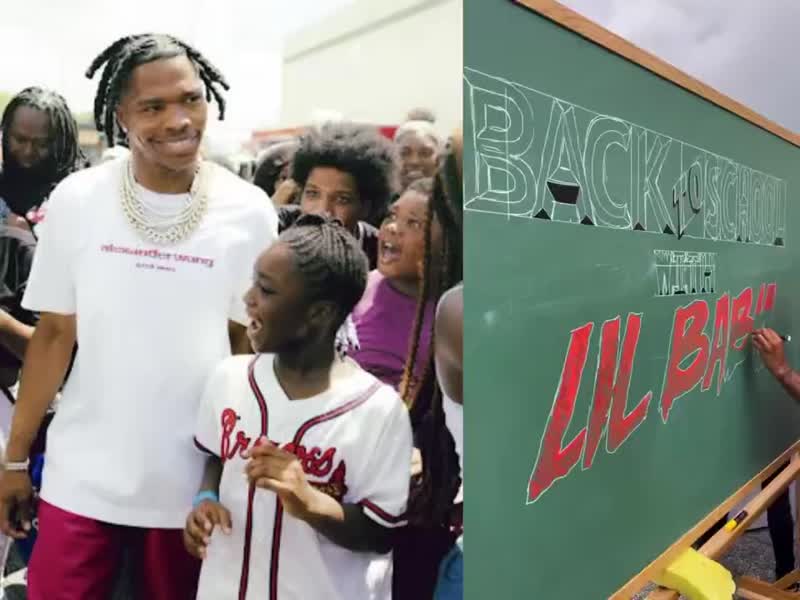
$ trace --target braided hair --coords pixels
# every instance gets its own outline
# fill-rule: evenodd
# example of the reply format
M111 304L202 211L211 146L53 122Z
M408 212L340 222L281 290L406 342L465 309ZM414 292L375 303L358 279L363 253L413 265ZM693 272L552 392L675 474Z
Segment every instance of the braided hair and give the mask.
M423 265L423 277L411 339L411 345L401 385L401 394L411 413L412 422L415 426L415 438L422 454L423 468L422 481L412 492L410 499L410 513L413 519L446 526L454 497L459 485L458 464L453 441L446 428L441 391L436 381L433 351L428 358L420 385L411 386L410 381L417 355L426 306L463 279L462 250L463 239L461 218L463 198L461 167L461 139L458 131L449 142L441 158L434 182L431 205L425 228L425 255ZM442 231L441 255L435 260L432 239L432 225L434 218L440 223ZM430 348L434 348L435 340L432 330Z
M64 98L54 91L37 87L28 87L12 98L5 108L0 125L3 132L7 133L18 108L29 107L47 114L49 122L49 154L44 171L45 179L50 188L74 171L80 168L84 159L78 140L78 126ZM4 134L2 145L4 158L11 156L8 146L8 136Z
M116 110L134 69L138 66L157 60L186 56L196 70L206 89L206 100L210 102L213 98L219 108L219 119L224 120L226 102L219 88L230 89L229 85L220 71L196 49L173 36L149 33L122 37L109 46L94 59L86 73L87 78L92 79L97 71L105 65L99 81L94 103L94 116L97 129L105 134L108 145L113 146L123 135L119 128L116 117Z
M420 387L411 385L419 347L426 308L431 301L437 301L444 292L462 280L463 276L462 254L463 250L462 217L463 192L461 185L461 143L458 133L449 142L440 160L440 165L434 178L429 211L425 226L425 248L422 279L408 356L400 389L401 395L411 409L419 395ZM441 225L442 233L441 256L433 257L434 249L432 235L432 227L434 219ZM408 189L418 191L427 189L427 182L423 179L421 184L412 183ZM425 370L429 372L432 361L432 351ZM419 379L425 379L427 372Z
M297 269L304 280L307 296L310 302L324 300L333 302L337 310L333 331L339 328L359 301L365 291L369 267L367 258L356 239L337 221L324 216L307 214L300 216L295 223L279 236L279 241L285 243L293 252Z

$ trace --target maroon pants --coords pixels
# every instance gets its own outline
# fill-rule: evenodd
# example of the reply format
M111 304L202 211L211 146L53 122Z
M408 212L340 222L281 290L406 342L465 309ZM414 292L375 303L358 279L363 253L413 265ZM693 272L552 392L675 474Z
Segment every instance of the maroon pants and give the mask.
M107 600L111 597L122 563L123 549L129 551L132 559L132 578L136 598L143 600L195 600L200 563L188 554L183 546L181 530L136 528L110 524L73 514L41 501L38 508L38 535L29 565L27 599L32 600Z

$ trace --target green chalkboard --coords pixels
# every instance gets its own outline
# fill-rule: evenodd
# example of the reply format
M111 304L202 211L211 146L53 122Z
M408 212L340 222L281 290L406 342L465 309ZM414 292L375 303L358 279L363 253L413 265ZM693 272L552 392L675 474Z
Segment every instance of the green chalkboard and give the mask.
M800 212L795 198L800 188L800 148L510 0L464 0L465 272L465 361L467 472L466 597L470 600L532 598L554 600L607 598L796 441L800 430L800 408L780 390L753 355L746 332L764 324L792 333L800 286Z

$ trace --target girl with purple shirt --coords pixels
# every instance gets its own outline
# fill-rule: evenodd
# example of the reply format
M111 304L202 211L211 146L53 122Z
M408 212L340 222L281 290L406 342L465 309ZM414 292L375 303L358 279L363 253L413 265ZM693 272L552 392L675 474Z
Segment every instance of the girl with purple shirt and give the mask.
M414 390L421 379L431 357L430 346L435 304L434 299L427 303L421 316L421 324L415 323L421 282L421 268L425 253L425 224L428 217L429 203L433 182L427 178L415 182L391 205L378 233L378 267L369 274L366 291L352 314L360 348L349 353L363 368L382 381L402 391ZM421 332L414 362L404 380L404 373L413 332L418 326ZM440 229L436 221L431 229L432 245L437 245L441 236ZM414 395L403 393L404 398Z

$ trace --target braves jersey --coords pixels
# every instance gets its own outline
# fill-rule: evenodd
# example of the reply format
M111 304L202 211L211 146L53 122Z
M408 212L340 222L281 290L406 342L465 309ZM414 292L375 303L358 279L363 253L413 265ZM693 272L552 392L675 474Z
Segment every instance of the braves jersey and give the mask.
M207 384L196 428L196 445L203 451L218 456L224 462L219 501L231 512L232 533L214 529L201 573L197 600L385 600L391 598L392 555L354 552L337 545L304 522L285 513L276 493L249 486L245 473L246 460L241 455L263 436L299 457L309 483L343 503L362 505L364 514L386 528L402 526L408 496L412 438L409 414L395 391L374 378L349 359L337 361L332 372L330 389L314 397L300 400L289 400L274 374L272 355L230 357L219 366Z

